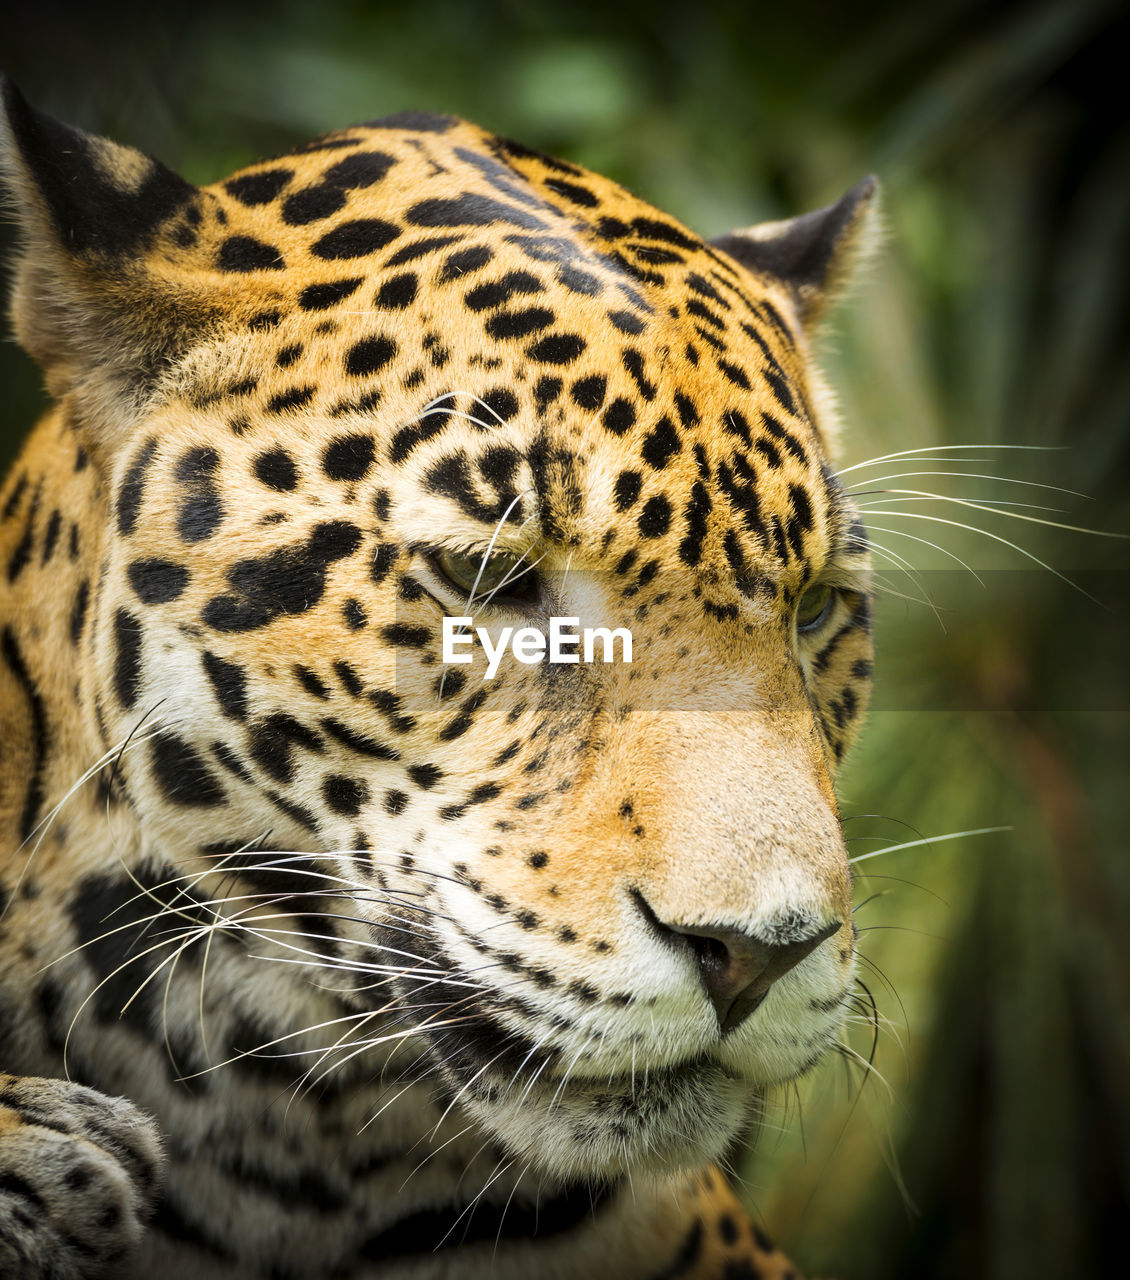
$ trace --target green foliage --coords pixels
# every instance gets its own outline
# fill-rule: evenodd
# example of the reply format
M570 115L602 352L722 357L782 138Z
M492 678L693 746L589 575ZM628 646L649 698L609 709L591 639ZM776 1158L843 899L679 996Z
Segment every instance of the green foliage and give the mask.
M995 9L960 0L932 4L702 4L420 0L410 5L281 1L268 10L194 3L188 18L155 8L29 6L9 31L9 69L38 104L69 120L138 144L199 181L328 128L414 106L452 111L609 173L707 235L826 202L871 169L885 180L885 251L841 316L825 360L844 409L844 465L900 450L967 444L1038 445L1064 452L987 451L974 463L921 468L991 473L1087 492L1093 500L1000 482L937 476L872 483L911 464L848 473L868 490L903 487L1069 508L1066 514L1011 510L1112 531L1130 529L1125 487L1130 415L1125 244L1130 226L1130 133L1118 96L1129 29L1117 6L1095 0L1025 0ZM852 1280L1097 1275L1130 1196L1130 977L1124 933L1130 916L1130 864L1124 856L1127 722L1125 552L1115 543L940 502L899 502L870 493L878 544L924 571L918 583L888 558L890 592L933 595L938 610L888 595L880 606L876 712L841 787L855 854L929 835L996 826L1009 830L897 851L858 864L864 974L882 1016L872 1080L858 1062L835 1060L770 1104L758 1150L745 1164L750 1201L808 1269ZM0 446L10 457L40 402L35 372L12 346L0 353L6 403ZM1016 542L1083 585L1099 605L1003 544L952 526L880 510L966 522ZM983 573L983 588L948 557L906 536L932 540ZM872 1031L861 1015L847 1039L867 1059Z

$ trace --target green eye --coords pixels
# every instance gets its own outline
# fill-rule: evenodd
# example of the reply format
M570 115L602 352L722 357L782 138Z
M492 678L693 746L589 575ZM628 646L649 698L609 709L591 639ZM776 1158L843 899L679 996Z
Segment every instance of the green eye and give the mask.
M807 589L799 600L796 610L796 624L798 632L808 632L816 629L827 617L834 599L834 593L831 587L824 585L815 585Z
M476 600L480 600L496 591L509 598L533 598L537 583L536 577L518 555L503 551L495 552L484 559L482 552L463 553L444 550L435 554L434 561L436 568L450 584L469 596L473 593Z

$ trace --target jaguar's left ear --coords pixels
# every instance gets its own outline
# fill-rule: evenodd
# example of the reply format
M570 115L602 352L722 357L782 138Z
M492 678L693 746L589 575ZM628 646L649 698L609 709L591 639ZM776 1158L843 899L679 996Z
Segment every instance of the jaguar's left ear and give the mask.
M794 295L805 329L813 329L849 284L855 266L873 244L878 232L877 199L879 185L877 177L867 176L849 190L839 201L825 208L787 220L760 224L720 237L710 242L756 274L767 276L786 285Z
M59 395L78 385L99 389L115 402L141 394L212 315L208 293L172 261L176 233L193 242L197 234L190 222L200 220L198 189L156 161L131 148L76 130L34 109L6 77L0 83L0 171L19 232L11 313L17 338L43 368L52 394Z

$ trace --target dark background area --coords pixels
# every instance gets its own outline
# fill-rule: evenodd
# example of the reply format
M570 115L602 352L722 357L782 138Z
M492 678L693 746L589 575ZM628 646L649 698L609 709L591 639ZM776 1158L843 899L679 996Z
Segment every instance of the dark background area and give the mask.
M0 60L37 105L73 123L142 147L199 183L330 128L414 106L452 112L609 174L706 235L819 206L872 170L885 182L886 243L829 335L824 362L844 409L844 467L902 450L965 446L855 469L884 570L875 711L840 787L854 854L877 854L858 865L864 972L882 1018L871 1071L872 1029L862 1018L847 1029L849 1051L770 1103L760 1144L742 1163L747 1200L810 1272L855 1280L1089 1276L1119 1262L1130 1196L1130 868L1126 854L1128 645L1126 544L1016 517L1128 532L1130 135L1124 103L1130 32L1125 6L1082 0L988 6L968 0L867 4L518 2L220 5L198 0L189 7L29 4L4 19ZM7 463L43 402L37 370L10 342L0 347L0 456ZM890 846L984 827L1003 830L898 849ZM939 500L890 493L897 487L941 493Z

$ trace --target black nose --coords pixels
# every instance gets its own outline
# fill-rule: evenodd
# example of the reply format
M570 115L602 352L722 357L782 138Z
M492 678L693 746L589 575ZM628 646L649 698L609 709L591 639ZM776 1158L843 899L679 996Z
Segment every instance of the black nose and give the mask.
M773 983L783 976L842 926L837 920L817 932L786 943L769 944L741 931L725 927L674 924L661 920L640 892L633 890L633 897L650 924L663 935L678 937L689 947L696 961L704 988L715 1010L720 1030L723 1035L737 1028L760 1006Z

